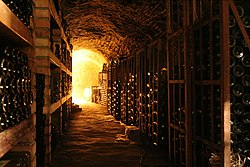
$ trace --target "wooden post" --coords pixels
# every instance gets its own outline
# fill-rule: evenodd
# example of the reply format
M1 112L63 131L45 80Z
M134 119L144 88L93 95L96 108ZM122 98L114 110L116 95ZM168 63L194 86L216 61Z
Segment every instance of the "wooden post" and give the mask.
M230 62L229 41L229 6L228 1L221 0L221 21L222 25L220 31L222 37L220 43L221 41L221 57L221 73L222 77L221 75L222 98L222 102L221 106L222 108L221 117L222 125L221 129L222 135L222 146L221 150L222 156L224 167L228 167L231 166L230 157L231 148L230 137L231 126L230 121L230 69Z

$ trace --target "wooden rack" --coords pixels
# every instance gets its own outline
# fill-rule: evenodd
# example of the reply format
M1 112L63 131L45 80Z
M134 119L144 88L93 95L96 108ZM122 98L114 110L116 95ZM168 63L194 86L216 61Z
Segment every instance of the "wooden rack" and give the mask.
M161 91L163 90L167 91L166 80L166 70L161 70L166 68L165 46L164 38L161 40L157 40L138 52L133 54L127 59L119 61L111 67L111 83L113 83L111 90L113 90L111 101L111 113L115 116L119 115L120 116L115 118L120 120L127 125L139 127L148 142L155 145L166 145L167 139L167 101L166 103L167 96L167 92ZM116 92L117 87L119 91Z
M129 97L130 87L128 86L130 75L134 75L136 79L136 83L134 97L139 102L133 104L137 122L139 123L133 124L139 127L140 131L145 135L148 142L157 145L162 144L159 139L166 137L165 144L168 151L168 155L167 159L171 162L173 166L191 166L195 167L206 166L210 166L211 160L213 153L221 158L216 162L222 166L231 166L230 157L231 151L235 153L239 151L241 155L248 154L238 147L243 145L245 150L249 150L249 143L245 140L241 141L243 134L240 133L243 130L249 131L249 122L239 113L242 108L248 111L250 104L245 99L249 97L249 88L248 81L242 83L243 73L244 73L245 80L249 74L249 67L248 62L250 45L249 34L249 22L245 20L250 16L247 12L242 12L246 17L244 21L241 10L248 11L249 7L244 0L240 1L233 0L223 1L209 0L205 1L191 0L181 0L179 1L171 0L167 2L167 32L165 36L146 46L139 52L131 54L127 59L123 60L116 66L112 70L116 76L115 81L121 81L121 120L125 123L129 125L128 114L131 107ZM233 47L236 44L243 48L236 57ZM236 131L240 145L235 144L234 138L229 136ZM234 84L245 85L244 89L233 91L235 88ZM245 66L242 70L237 72L235 78L232 77L237 69L242 69L238 66ZM236 92L241 93L236 98L236 104L232 98ZM159 128L162 123L166 128L161 133ZM244 129L240 126L236 127L240 124L245 124ZM167 96L163 96L158 92L164 92ZM166 82L161 83L163 75ZM236 41L233 40L233 36L236 36ZM158 74L158 80L154 78ZM167 116L161 118L162 114Z
M60 3L58 9L55 7L54 2L59 3L58 1L48 0L34 0L35 6L34 10L35 16L35 23L34 32L36 36L34 40L35 42L35 55L36 73L43 74L45 78L44 100L43 113L41 114L41 118L44 114L46 117L44 131L44 142L45 148L44 152L41 150L36 150L44 155L40 154L39 161L43 161L43 158L45 158L45 166L50 164L51 159L51 155L54 148L55 136L61 134L66 125L68 119L71 111L72 97L72 48L69 43L69 37L66 36L65 31L62 25L62 17L60 7Z
M33 52L33 35L29 28L26 26L24 24L11 10L3 1L0 1L1 14L0 19L0 30L1 28L0 37L0 42L5 44L11 47L16 48L21 51L28 55L28 63L31 69L31 75L32 93L35 97L34 89L35 91L34 84L35 80L34 79L34 75L35 69L34 71ZM36 162L34 157L35 157L34 145L35 141L34 137L35 129L34 121L35 117L34 118L35 112L35 107L34 102L31 106L31 117L18 123L11 127L10 127L2 132L0 132L0 159L7 153L16 151L20 151L19 148L22 145L22 151L27 151L31 153L31 162L29 162L31 166L35 166ZM24 141L27 145L23 145Z

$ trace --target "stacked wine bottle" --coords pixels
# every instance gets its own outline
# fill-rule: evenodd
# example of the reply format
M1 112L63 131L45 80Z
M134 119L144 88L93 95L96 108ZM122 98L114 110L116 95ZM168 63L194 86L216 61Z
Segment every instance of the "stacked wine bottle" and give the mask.
M31 115L31 106L33 99L31 88L31 70L28 64L28 59L27 55L23 52L17 49L13 48L7 46L0 48L0 95L1 102L0 109L0 131L2 131L30 117Z
M10 9L24 24L25 25L28 27L30 26L30 18L31 18L33 13L32 4L32 0L16 0L18 1L10 0L3 0L3 1Z
M62 85L61 86L62 82L60 82L60 74L57 67L55 68L51 68L51 104L56 102L61 99L62 91L61 93L62 89L61 91Z
M137 117L136 119L135 104L135 76L130 73L129 76L127 84L128 91L127 89L128 97L127 96L128 101L128 105L127 103L128 108L126 116L127 118L127 125L134 125L138 124L136 123Z
M250 121L250 61L250 53L248 48L246 44L240 29L236 23L236 21L233 15L230 15L229 21L230 33L230 50L231 54L230 61L230 67L231 71L230 80L231 92L230 96L231 110L231 144L233 151L242 155L246 157L247 165L250 165ZM249 28L249 22L245 20L250 16L245 14L244 15L244 10L241 6L237 6L238 12L244 24L245 28Z
M120 120L121 108L121 94L120 81L115 82L117 81L115 81L113 84L112 95L112 115L118 120Z

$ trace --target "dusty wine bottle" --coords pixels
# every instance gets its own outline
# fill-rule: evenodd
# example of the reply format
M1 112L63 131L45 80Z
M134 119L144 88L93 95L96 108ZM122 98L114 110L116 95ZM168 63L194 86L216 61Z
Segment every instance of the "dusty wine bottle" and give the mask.
M250 68L250 56L248 55L246 55L242 57L241 60L243 66L248 68L249 66Z
M244 77L241 78L243 86L246 87L250 87L250 75L246 75L248 74L242 76Z
M233 51L232 52L234 57L237 58L242 58L244 56L244 52L242 47L240 46L235 46L234 48L233 46Z
M242 21L244 25L245 28L250 28L250 16L248 15L246 15L242 17Z
M234 86L236 82L236 80L234 76L235 75L230 75L230 87Z
M235 77L242 77L245 73L245 68L241 65L236 65L233 69L233 73Z
M244 94L243 98L242 96L242 101L244 105L249 106L250 106L250 94Z
M233 132L231 132L230 135L231 136L230 140L231 144L233 144L237 142L238 140L238 139L237 135Z
M232 129L233 132L238 135L241 134L243 134L241 133L245 130L245 126L240 122L237 122L233 124Z
M249 112L245 112L244 114L243 112L242 120L245 125L249 125L250 123L250 113Z
M6 90L6 86L5 79L3 76L0 76L0 95L3 95L4 94Z
M236 84L235 86L234 84L233 90L233 94L237 97L239 97L243 95L244 93L244 87L240 84Z
M9 75L9 71L8 68L9 70L9 65L10 63L6 58L2 58L1 60L0 69L2 75L4 76L8 76Z
M235 115L236 114L238 116L242 115L245 111L245 110L244 106L240 103L236 103L233 107L233 111Z
M235 151L235 152L239 153L243 153L246 149L246 145L241 141L236 141L238 142L235 142L233 147Z
M236 24L236 22L235 18L231 15L229 17L229 28L233 28Z
M241 16L241 19L244 15L245 14L244 9L241 5L237 5L236 8L238 12L240 18Z
M235 58L232 56L230 56L230 68L233 68L235 66L236 62Z

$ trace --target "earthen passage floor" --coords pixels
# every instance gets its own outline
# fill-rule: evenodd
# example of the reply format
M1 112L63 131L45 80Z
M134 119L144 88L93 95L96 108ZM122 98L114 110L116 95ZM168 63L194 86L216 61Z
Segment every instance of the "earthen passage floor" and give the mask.
M82 111L75 112L71 114L71 118L65 131L60 138L56 147L52 155L51 167L148 167L163 167L168 166L163 154L148 149L137 142L128 139L124 133L124 126L120 122L115 120L112 116L107 113L107 109L102 106L102 105L89 102L81 105Z

